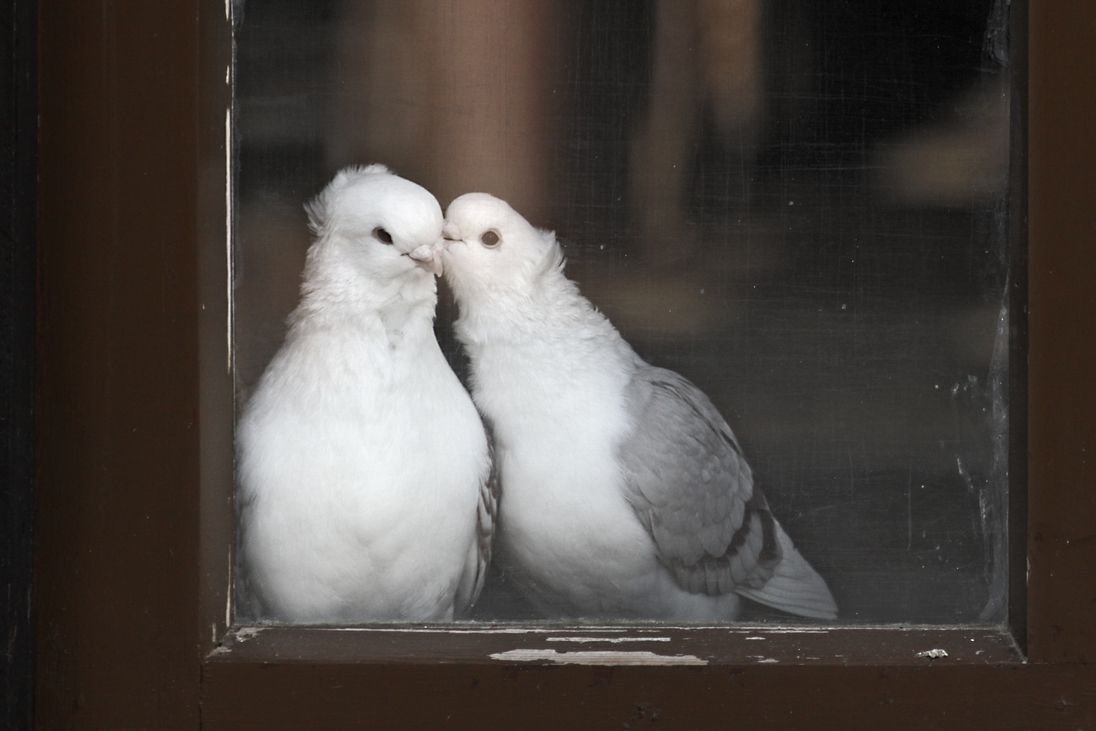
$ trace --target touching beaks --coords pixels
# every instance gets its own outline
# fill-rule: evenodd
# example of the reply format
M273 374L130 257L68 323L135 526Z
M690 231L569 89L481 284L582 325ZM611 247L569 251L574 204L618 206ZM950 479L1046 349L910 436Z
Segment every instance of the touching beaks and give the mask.
M440 255L441 245L442 241L427 245L422 245L407 253L407 254L416 264L438 276L442 275L442 263Z

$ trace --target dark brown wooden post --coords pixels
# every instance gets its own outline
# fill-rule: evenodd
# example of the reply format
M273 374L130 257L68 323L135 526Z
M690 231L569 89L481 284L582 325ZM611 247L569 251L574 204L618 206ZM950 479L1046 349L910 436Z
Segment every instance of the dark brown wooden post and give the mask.
M198 356L197 225L198 25L201 2L154 3L79 0L41 3L40 38L41 66L38 433L39 463L35 605L38 649L36 723L41 728L197 728L199 717L198 539Z

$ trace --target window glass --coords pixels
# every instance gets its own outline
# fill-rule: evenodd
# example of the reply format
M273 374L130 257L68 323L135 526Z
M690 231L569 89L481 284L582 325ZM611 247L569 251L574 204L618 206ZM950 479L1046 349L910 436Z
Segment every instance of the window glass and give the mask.
M380 162L435 194L442 208L462 193L481 190L505 199L534 226L556 231L566 258L566 273L646 362L681 374L706 395L731 428L775 519L833 593L840 623L982 623L1004 619L1007 466L1009 85L1005 0L859 2L735 0L499 3L492 0L266 0L237 4L234 86L234 344L238 408L242 413L284 338L312 238L304 207L345 166ZM652 565L688 591L689 569L674 573L674 543L722 507L694 485L672 488L694 516L676 521L632 496L633 520L651 536ZM472 619L534 621L572 616L550 610L501 564L490 571ZM443 281L437 310L436 335L453 369L468 382L469 360L453 331L458 305ZM794 623L798 618L747 598L738 619ZM612 563L611 552L589 552L589 564ZM703 575L691 593L717 596ZM501 523L507 522L508 488L504 472ZM683 466L677 472L701 474L695 455ZM638 610L619 612L619 619L647 618Z

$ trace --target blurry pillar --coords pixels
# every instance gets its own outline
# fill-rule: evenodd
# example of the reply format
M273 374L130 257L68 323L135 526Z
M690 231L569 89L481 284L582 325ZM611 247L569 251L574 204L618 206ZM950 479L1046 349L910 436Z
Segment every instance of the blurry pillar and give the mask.
M490 192L506 199L535 222L546 226L552 200L551 161L548 132L558 115L551 98L558 62L553 52L559 4L545 0L514 2L503 0L463 0L454 3L431 0L378 0L374 2L345 2L342 11L337 83L343 88L328 151L332 168L352 162L381 161L430 188L445 206L456 195L475 190Z
M761 18L763 0L658 0L655 20L654 53L648 110L633 139L630 170L632 219L643 241L642 251L647 262L657 266L687 262L696 245L686 224L685 201L697 155L705 111L709 111L714 131L725 148L742 159L744 185L748 180L759 135L763 92Z

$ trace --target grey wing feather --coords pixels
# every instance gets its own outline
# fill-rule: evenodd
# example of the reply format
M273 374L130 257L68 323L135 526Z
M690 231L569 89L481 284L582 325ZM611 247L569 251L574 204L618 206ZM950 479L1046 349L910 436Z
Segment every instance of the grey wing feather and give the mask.
M476 518L476 544L458 590L456 605L457 615L467 613L475 603L483 589L492 555L493 540L497 522L500 491L500 480L494 450L494 440L492 431L484 419L488 452L487 456L490 463L488 475L480 486Z
M825 583L801 557L773 516L763 495L753 485L753 476L735 436L714 405L696 386L677 373L640 363L625 394L633 427L617 453L624 473L627 496L638 517L654 539L660 559L682 587L691 592L718 595L732 591L777 608L805 616L830 618L836 615L836 606Z

